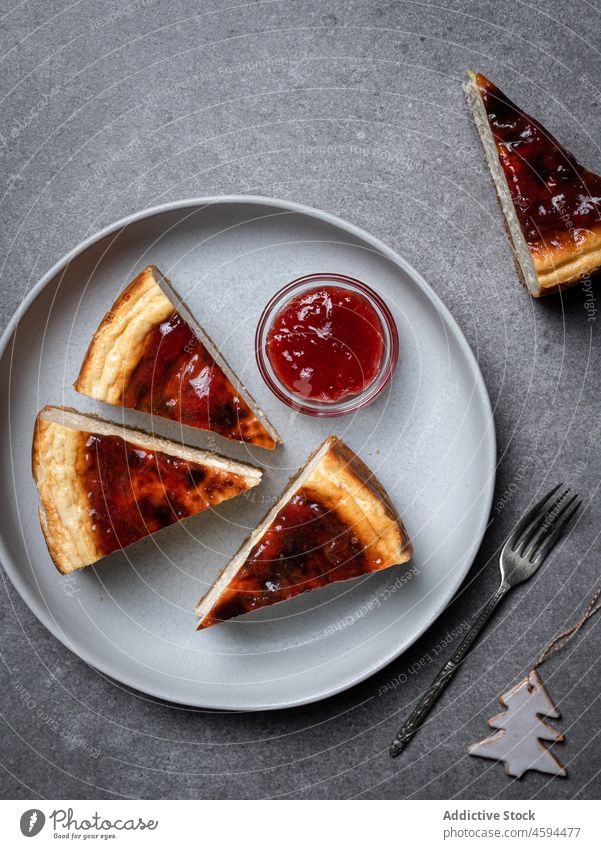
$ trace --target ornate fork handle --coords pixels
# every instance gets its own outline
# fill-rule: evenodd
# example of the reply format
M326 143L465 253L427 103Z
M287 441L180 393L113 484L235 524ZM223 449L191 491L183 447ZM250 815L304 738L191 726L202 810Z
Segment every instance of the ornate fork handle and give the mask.
M471 626L466 636L452 657L442 668L435 679L393 741L389 750L392 757L399 755L405 748L432 708L452 678L467 654L510 588L509 584L504 581L487 603L475 621Z

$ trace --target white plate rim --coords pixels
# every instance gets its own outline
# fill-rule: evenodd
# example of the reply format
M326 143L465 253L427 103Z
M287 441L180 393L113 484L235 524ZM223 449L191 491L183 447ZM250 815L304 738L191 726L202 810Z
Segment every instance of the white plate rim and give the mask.
M477 530L463 568L458 570L445 595L419 628L404 641L398 643L378 660L344 681L307 696L279 702L248 706L217 703L210 700L182 702L174 700L164 688L150 686L116 672L106 663L98 662L85 649L81 651L64 636L51 616L46 616L43 603L38 601L21 579L18 565L12 561L0 528L0 560L5 572L21 598L44 627L63 645L91 667L123 685L162 701L189 707L233 711L260 711L291 708L313 703L338 694L374 675L412 646L438 618L452 599L472 566L487 528L494 492L496 472L496 439L493 412L487 388L475 355L451 312L417 270L396 251L362 228L340 217L316 208L293 201L258 195L235 194L192 197L153 206L128 215L97 231L63 256L38 280L19 305L0 338L0 361L3 357L21 320L44 289L74 259L96 243L131 224L163 214L197 207L201 208L219 204L252 204L300 214L328 223L364 241L406 273L433 305L452 333L471 369L474 381L474 391L482 405L486 420L483 441L488 465L485 475L487 490L481 497L482 506Z

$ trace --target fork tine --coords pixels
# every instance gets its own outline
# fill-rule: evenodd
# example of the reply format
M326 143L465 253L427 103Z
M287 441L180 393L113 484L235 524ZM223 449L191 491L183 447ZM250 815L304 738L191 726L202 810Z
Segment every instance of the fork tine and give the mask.
M571 498L567 499L568 489L563 494L561 498L557 500L552 508L545 512L542 522L534 534L532 534L528 543L523 545L519 553L524 556L532 560L536 549L538 549L560 521L566 512L579 497L577 493L573 494Z
M537 566L541 566L559 540L564 530L572 518L577 512L582 505L582 500L580 500L571 508L564 516L561 522L553 524L551 532L547 538L537 550L535 555L530 557L531 561L536 560ZM570 500L571 504L577 496Z
M515 551L521 539L524 532L536 517L540 518L541 512L544 516L544 509L552 497L564 483L559 483L536 504L522 518L516 526L514 530L507 540L506 546Z
M558 520L559 520L567 508L579 496L575 493L568 501L568 496L571 488L564 489L532 524L523 536L523 540L518 549L518 554L527 557L531 556L535 547L539 546Z

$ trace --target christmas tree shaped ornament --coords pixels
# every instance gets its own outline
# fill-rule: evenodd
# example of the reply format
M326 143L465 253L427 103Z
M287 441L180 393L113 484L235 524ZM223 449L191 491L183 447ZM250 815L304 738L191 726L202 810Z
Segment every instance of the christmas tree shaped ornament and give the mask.
M529 769L558 776L567 776L567 771L549 750L543 741L556 742L564 742L564 736L540 718L560 719L560 713L550 699L537 672L533 670L530 674L498 699L505 711L491 718L487 723L493 728L499 729L497 733L468 747L468 752L473 756L503 761L507 774L519 778Z
M545 722L543 718L558 719L562 716L549 697L539 676L537 670L548 658L565 647L589 620L601 610L601 587L597 587L581 619L555 636L545 648L527 677L501 696L499 701L506 711L491 718L487 723L499 732L467 747L470 755L504 762L507 774L520 779L527 770L534 770L556 776L567 777L567 770L548 749L544 742L565 742L564 735Z

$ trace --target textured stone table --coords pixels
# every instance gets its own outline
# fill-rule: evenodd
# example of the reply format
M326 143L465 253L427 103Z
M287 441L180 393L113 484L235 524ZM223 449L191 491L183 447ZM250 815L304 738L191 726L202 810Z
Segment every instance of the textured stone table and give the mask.
M509 779L500 765L466 756L466 745L484 736L498 696L517 679L533 656L589 596L600 575L599 558L599 288L533 303L517 283L494 194L460 87L467 67L480 69L537 116L588 166L601 170L600 11L593 3L537 2L442 0L439 4L359 0L238 2L177 0L114 2L29 0L1 16L1 318L4 326L26 292L47 268L83 238L127 213L168 200L204 194L255 193L293 199L341 215L387 241L418 269L451 310L477 354L495 409L499 464L493 519L479 555L459 597L412 649L373 679L330 701L291 711L248 715L196 711L158 703L107 680L60 645L31 614L3 575L1 590L2 796L7 797L246 797L588 798L599 794L599 617L542 675L562 714L567 741L558 754L570 769L567 781L530 773L521 782ZM394 762L385 753L390 737L452 647L441 645L459 624L473 616L498 579L494 552L535 489L562 480L576 484L586 499L586 512L545 575L512 596L412 747Z

